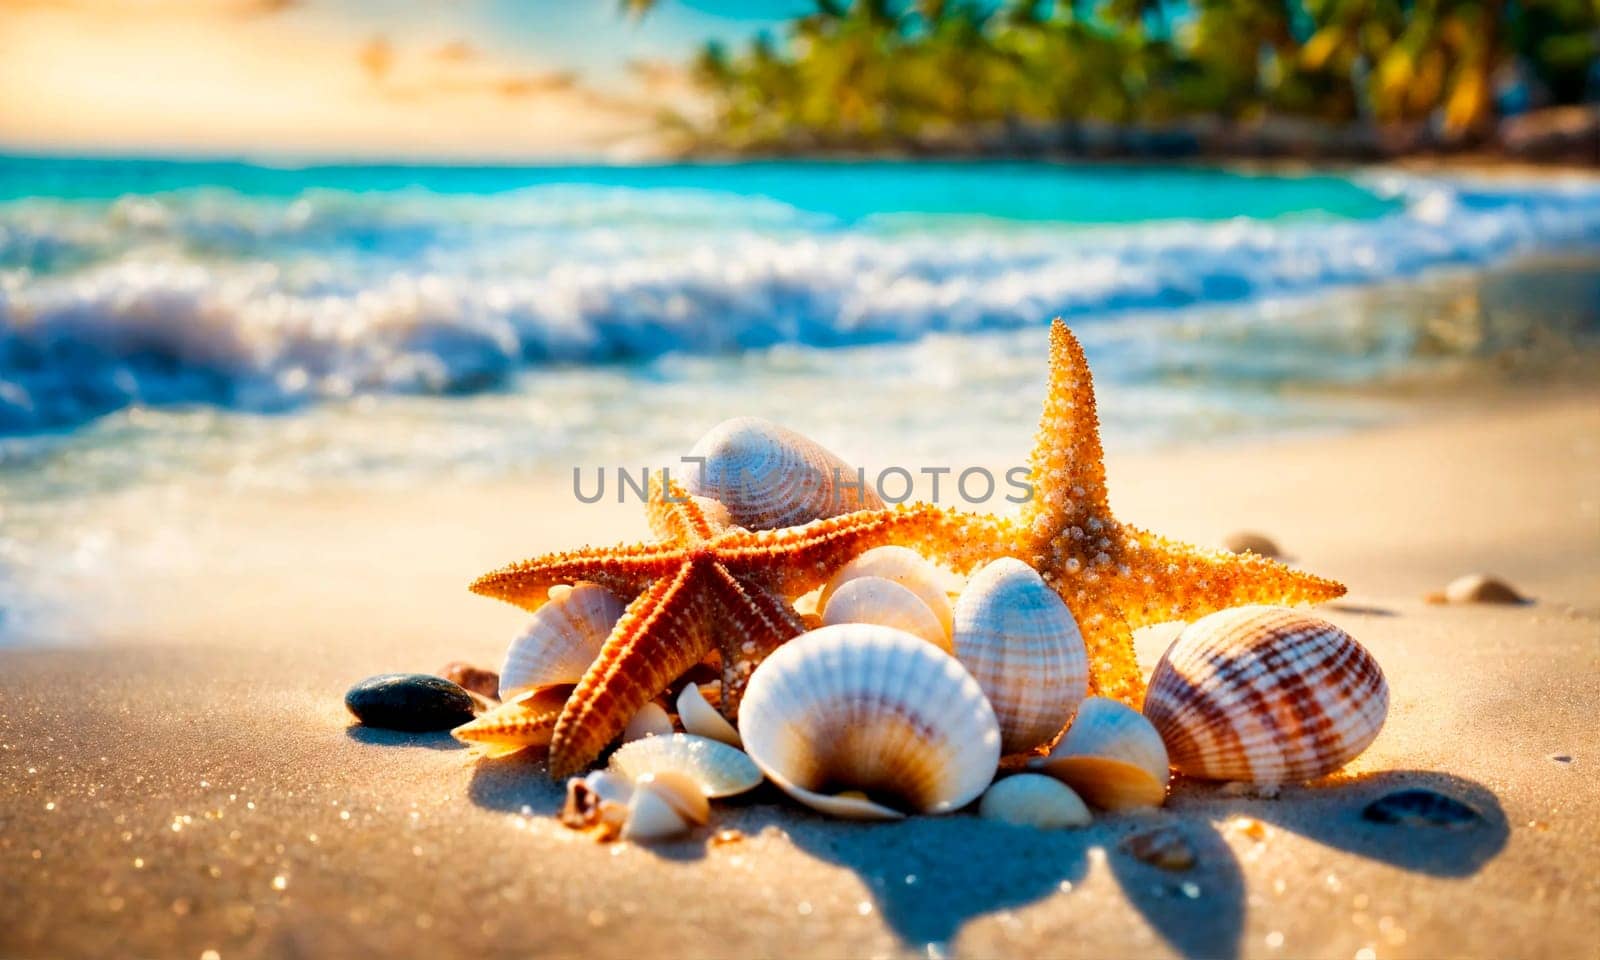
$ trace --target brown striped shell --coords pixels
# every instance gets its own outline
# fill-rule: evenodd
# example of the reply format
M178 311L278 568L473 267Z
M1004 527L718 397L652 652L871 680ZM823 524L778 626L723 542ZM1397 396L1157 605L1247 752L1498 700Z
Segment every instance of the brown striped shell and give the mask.
M703 463L689 465L686 486L692 495L720 501L733 523L754 530L783 528L865 509L881 509L883 504L870 483L854 468L806 436L760 418L744 417L725 421L712 428L692 447L690 458L703 458Z
M1306 780L1329 774L1357 756L1377 737L1387 713L1389 688L1373 655L1337 626L1299 611L1279 607L1247 606L1214 613L1186 627L1160 661L1151 679L1143 710L1165 741L1173 767L1183 774L1200 778L1270 784Z

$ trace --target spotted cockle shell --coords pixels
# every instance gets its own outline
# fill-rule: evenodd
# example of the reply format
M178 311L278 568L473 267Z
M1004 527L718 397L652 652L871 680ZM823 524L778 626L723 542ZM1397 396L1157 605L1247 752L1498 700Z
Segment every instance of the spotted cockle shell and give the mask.
M524 691L477 718L452 730L452 735L469 746L476 756L488 759L503 757L531 748L548 746L553 736L556 721L575 685L561 684Z
M527 629L510 645L500 672L500 692L503 700L520 691L553 684L578 683L598 654L604 641L622 615L625 604L611 592L595 584L582 583L571 587L552 588L549 601L534 614Z
M919 637L949 652L950 639L941 623L923 600L910 590L896 582L879 577L858 577L845 583L830 596L822 612L822 624L869 623L899 629Z
M924 640L892 628L868 624L829 625L791 640L772 654L753 672L739 711L739 728L749 755L776 785L806 805L834 816L859 819L895 819L910 813L938 814L958 809L978 797L993 778L999 760L1000 732L994 714L976 681L954 658Z
M729 796L750 790L762 782L762 772L745 752L714 740L687 734L672 734L642 739L625 744L616 750L609 763L610 770L634 782L647 774L658 774L670 771L685 774L698 783L706 796L712 798Z
M1281 607L1247 606L1211 614L1186 627L1167 651L1153 673L1143 710L1167 744L1174 768L1188 776L1263 784L1294 782L1327 775L1356 757L1377 737L1387 714L1388 690L1383 673L1371 654L1338 626L1298 611Z
M864 509L881 509L883 505L869 478L806 436L760 418L744 417L724 421L711 429L692 447L690 458L703 458L703 463L690 463L686 486L691 494L721 501L733 523L754 530L783 528Z
M1049 829L1088 826L1092 821L1092 815L1082 800L1072 789L1060 781L1042 774L1022 773L999 780L989 787L980 801L979 816L1017 825Z
M889 545L866 550L843 567L828 581L818 602L819 608L825 608L835 592L852 580L865 577L877 577L892 581L909 590L924 602L937 619L947 637L952 630L953 616L949 595L958 588L958 578L908 547Z
M688 683L675 699L680 721L686 732L722 742L737 748L742 746L737 729L709 702L696 684Z
M1092 805L1112 811L1163 804L1170 773L1167 752L1159 733L1143 715L1119 702L1101 697L1089 697L1082 702L1070 727L1048 756L1032 766L1066 783Z
M952 639L955 655L979 682L996 714L1002 730L1002 749L1007 754L1025 752L1051 740L1065 725L1087 693L1088 671L1086 646L1071 611L1035 570L1019 560L1004 557L985 566L972 577L956 604Z

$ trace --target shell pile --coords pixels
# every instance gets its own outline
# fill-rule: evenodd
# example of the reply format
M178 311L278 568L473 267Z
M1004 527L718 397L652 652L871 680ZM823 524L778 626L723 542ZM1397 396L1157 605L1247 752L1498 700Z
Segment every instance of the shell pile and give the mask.
M605 839L661 840L683 835L710 821L710 801L750 791L766 780L811 809L837 818L882 819L957 811L975 802L983 818L1040 829L1080 827L1092 821L1091 807L1114 812L1163 804L1173 769L1184 776L1268 785L1323 777L1358 756L1378 736L1388 708L1387 682L1371 654L1337 626L1300 612L1277 607L1243 607L1212 614L1183 629L1154 670L1142 712L1102 697L1088 697L1088 656L1074 613L1032 567L1018 559L996 559L965 583L907 547L887 546L864 551L812 596L822 625L781 645L751 673L734 725L719 712L720 688L703 668L687 673L634 717L605 769L570 780L562 822ZM496 757L548 745L561 707L623 612L623 601L594 583L557 587L507 653L499 678L503 702L453 732L480 754ZM878 503L841 460L801 435L758 419L721 423L693 451L706 460L693 492L720 498L729 522L755 529L792 525ZM1136 857L1180 870L1179 846L1153 834L1130 840ZM1010 773L996 780L1003 755Z

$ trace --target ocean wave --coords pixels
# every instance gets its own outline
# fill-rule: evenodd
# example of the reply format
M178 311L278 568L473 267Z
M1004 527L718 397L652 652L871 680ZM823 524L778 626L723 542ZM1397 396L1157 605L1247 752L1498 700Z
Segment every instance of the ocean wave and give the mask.
M769 200L593 187L548 188L517 198L452 197L404 193L375 197L314 190L286 200L235 197L222 190L124 199L102 204L13 203L0 210L0 432L69 426L128 405L209 404L262 412L370 392L449 394L498 389L528 367L757 349L785 343L829 346L915 339L933 333L1015 328L1062 315L1083 323L1111 314L1258 299L1413 276L1437 266L1489 263L1519 253L1600 243L1600 191L1591 186L1496 188L1390 176L1370 182L1373 191L1403 200L1400 211L1370 219L1235 220L1087 228L967 222L922 230L833 222Z

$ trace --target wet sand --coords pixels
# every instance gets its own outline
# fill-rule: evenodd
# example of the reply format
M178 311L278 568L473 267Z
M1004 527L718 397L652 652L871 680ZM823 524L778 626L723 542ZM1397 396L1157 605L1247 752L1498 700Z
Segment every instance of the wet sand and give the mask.
M0 652L0 955L84 957L511 956L1369 956L1592 956L1600 939L1600 793L1593 785L1600 654L1600 391L1492 403L1349 437L1112 458L1112 504L1126 520L1206 544L1237 528L1267 531L1306 568L1346 580L1351 595L1325 612L1375 652L1392 683L1392 709L1384 734L1343 777L1265 799L1230 795L1212 785L1180 784L1163 811L1103 818L1087 829L1043 834L962 815L877 826L824 821L765 792L715 807L713 827L740 830L742 840L715 845L709 832L662 847L598 846L553 821L561 794L535 764L515 759L473 766L450 739L352 728L340 700L350 682L377 671L431 670L460 657L493 666L521 616L463 590L472 575L523 554L644 534L637 505L576 506L566 479L378 494L221 498L160 519L186 543L82 600L109 632L74 648L17 646ZM1382 826L1361 820L1361 807L1388 789L1428 785L1476 805L1485 821L1461 832ZM1498 572L1537 600L1522 607L1430 607L1420 598L1460 573ZM1194 870L1164 873L1118 851L1121 837L1154 824L1177 824L1200 853ZM1151 666L1174 631L1160 627L1140 635L1140 656Z

